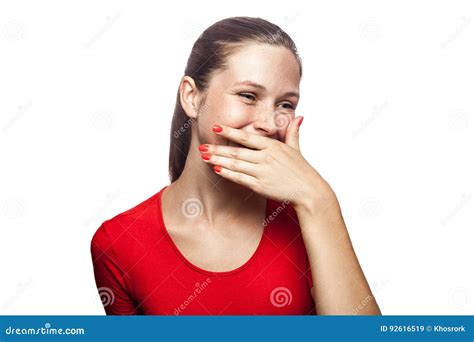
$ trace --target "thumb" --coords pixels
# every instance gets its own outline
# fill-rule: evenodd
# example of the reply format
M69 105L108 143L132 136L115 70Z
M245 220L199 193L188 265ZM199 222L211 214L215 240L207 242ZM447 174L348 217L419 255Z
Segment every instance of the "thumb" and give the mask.
M290 124L288 125L285 138L285 143L299 151L300 150L299 143L299 128L302 122L304 117L303 116L299 116L299 117L294 118Z

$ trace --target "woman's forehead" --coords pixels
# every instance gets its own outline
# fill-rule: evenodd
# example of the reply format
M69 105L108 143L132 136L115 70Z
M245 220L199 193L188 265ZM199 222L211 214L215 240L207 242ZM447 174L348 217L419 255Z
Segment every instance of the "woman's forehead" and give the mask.
M299 71L299 65L295 57L289 49L283 47L279 47L268 45L253 45L243 47L230 56L228 58L225 69L216 74L216 84L226 88L244 86L260 85L270 89L276 86L283 85L293 91L297 91L299 87L300 76Z

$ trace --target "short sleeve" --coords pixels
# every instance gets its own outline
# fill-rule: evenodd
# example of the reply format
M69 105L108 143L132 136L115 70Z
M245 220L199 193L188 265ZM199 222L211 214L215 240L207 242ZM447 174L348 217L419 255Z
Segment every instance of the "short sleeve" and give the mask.
M136 315L140 313L136 305L126 289L126 285L123 276L124 272L121 268L112 247L112 245L105 229L105 222L96 231L91 241L91 253L95 280L99 295L107 315Z

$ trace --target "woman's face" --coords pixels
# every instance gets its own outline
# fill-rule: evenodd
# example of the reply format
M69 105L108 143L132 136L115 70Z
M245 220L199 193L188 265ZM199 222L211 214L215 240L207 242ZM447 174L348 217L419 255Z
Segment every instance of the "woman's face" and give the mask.
M210 81L205 102L200 108L198 116L198 136L200 145L205 143L236 146L240 145L215 135L211 130L212 124L222 124L256 134L284 141L287 127L289 123L294 116L299 97L299 85L300 81L299 64L291 51L283 47L277 47L266 44L246 44L231 55L227 60L227 65L226 69L215 74Z

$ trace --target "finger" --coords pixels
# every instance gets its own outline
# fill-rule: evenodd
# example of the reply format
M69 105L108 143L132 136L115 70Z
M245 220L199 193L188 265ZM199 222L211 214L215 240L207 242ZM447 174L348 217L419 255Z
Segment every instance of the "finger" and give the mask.
M239 129L235 129L227 126L217 124L212 126L213 132L225 138L251 148L261 150L269 147L272 142L273 144L273 139L250 133Z
M285 139L285 143L299 151L300 150L299 141L299 128L303 120L303 116L299 116L292 120L287 129Z
M212 155L216 155L224 157L237 159L253 163L257 163L261 161L262 157L259 151L250 149L230 146L218 145L204 144L199 146L199 150L202 152L206 152Z
M238 172L248 174L246 175L256 176L257 172L257 168L258 164L251 163L237 159L230 158L214 155L207 153L202 153L201 155L204 162L213 164L218 165L230 170Z
M255 189L258 181L255 177L242 173L227 169L221 166L214 166L214 171L218 174L225 178L234 182L242 185L253 190Z

